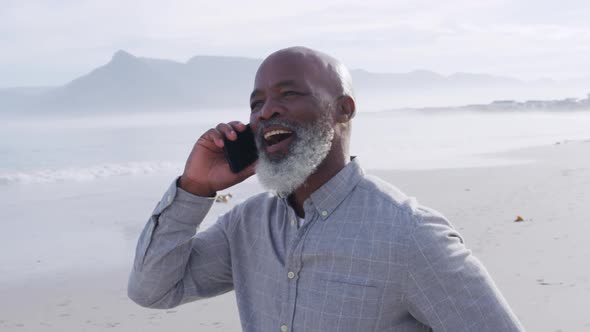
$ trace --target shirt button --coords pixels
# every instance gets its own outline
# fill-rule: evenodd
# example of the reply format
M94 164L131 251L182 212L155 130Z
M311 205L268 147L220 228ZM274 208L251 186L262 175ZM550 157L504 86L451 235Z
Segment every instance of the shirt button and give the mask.
M288 330L288 329L287 325L281 325L280 330L283 332L287 332Z
M172 195L168 195L167 200L168 203L172 203L173 199Z
M293 225L293 227L296 223L296 222L295 218L292 218L291 221L291 225Z
M327 211L321 211L321 215L325 217L329 214L328 213Z
M291 271L287 273L287 275L289 279L293 279L295 277L295 273Z

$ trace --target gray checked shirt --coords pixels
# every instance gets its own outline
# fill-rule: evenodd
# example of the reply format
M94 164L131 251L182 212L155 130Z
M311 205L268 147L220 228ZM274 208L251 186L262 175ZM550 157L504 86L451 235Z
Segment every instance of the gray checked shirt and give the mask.
M242 328L246 331L322 331L479 331L523 331L522 327L483 266L465 246L461 237L441 214L419 205L392 186L375 177L366 176L356 158L304 202L305 218L302 227L298 227L297 216L285 198L266 193L253 196L224 215L210 228L197 233L198 227L212 206L214 199L195 196L179 189L174 182L156 208L140 236L128 289L129 297L142 306L157 308L168 308L235 290Z

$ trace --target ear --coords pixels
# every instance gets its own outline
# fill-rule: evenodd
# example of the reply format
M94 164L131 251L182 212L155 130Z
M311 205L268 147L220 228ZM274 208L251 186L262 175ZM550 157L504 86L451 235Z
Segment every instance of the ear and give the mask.
M350 121L354 117L356 109L354 99L349 96L345 95L338 98L337 102L336 117L336 121L340 123L345 123Z

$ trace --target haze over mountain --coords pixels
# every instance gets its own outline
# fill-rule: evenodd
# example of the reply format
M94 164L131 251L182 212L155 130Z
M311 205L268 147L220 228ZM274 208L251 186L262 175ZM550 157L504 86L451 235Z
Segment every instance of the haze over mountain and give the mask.
M51 109L83 111L88 109L105 110L180 109L195 108L248 108L248 97L256 70L262 60L237 57L213 56L196 56L183 63L168 60L138 57L124 51L117 51L110 62L60 87L0 89L0 110L17 111L23 109L45 110ZM372 73L361 69L351 70L359 109L379 109L485 103L497 99L546 99L570 97L583 97L590 89L590 79L579 79L575 81L559 82L549 79L527 82L512 78L484 74L458 73L446 76L427 70L418 70L406 73Z

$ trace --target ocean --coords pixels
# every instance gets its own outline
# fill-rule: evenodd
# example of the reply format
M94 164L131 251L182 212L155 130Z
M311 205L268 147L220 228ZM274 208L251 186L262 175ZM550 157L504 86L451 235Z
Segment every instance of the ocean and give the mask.
M131 176L167 172L180 172L193 144L202 132L218 123L236 120L248 122L248 111L155 112L120 114L113 113L76 115L68 114L11 116L3 119L1 113L2 129L0 133L0 186L6 186L65 181L88 181L120 176ZM352 154L359 155L366 169L427 169L484 166L508 162L486 154L532 146L551 144L566 140L586 139L590 137L590 112L460 112L384 111L369 113L359 112L353 121Z
M3 212L0 259L0 282L6 283L39 280L48 275L68 276L112 269L129 269L137 237L151 211L174 177L181 173L186 159L195 141L204 131L220 122L236 120L248 122L248 111L224 110L220 111L177 111L89 114L56 113L46 114L0 115L0 208ZM533 146L555 144L570 140L590 140L590 112L436 112L384 111L369 113L359 112L353 121L352 154L358 156L365 169L427 169L476 167L517 163L528 161L503 158L499 152ZM254 177L242 185L229 189L237 203L260 189ZM217 203L204 225L209 225L229 207Z

